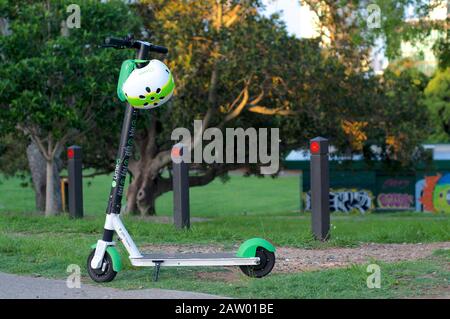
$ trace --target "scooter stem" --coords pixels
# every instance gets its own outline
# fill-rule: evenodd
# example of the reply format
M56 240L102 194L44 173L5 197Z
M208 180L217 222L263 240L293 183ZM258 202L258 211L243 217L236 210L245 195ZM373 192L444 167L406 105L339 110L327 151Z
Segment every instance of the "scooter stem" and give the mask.
M106 212L108 214L120 214L122 197L123 197L125 183L128 170L129 159L132 153L136 128L138 114L138 110L132 107L127 102L121 133L120 143L116 159L115 167L108 204ZM150 49L147 43L141 42L136 58L140 60L148 60ZM112 242L113 235L114 231L110 229L104 229L103 241ZM140 68L145 66L143 63L136 65Z
M116 160L116 163L111 188L108 205L106 213L109 214L120 214L121 206L121 202L123 195L126 178L128 171L128 167L129 159L132 153L132 149L134 142L134 138L136 130L136 125L138 114L138 110L127 104L121 134L120 144Z

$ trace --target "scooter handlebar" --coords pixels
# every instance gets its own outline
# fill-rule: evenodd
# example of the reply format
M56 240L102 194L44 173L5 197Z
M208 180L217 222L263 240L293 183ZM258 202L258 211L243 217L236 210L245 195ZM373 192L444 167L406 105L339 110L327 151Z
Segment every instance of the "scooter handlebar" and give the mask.
M104 43L106 47L123 48L132 48L133 46L133 44L131 40L129 40L113 37L107 37L104 42Z
M138 40L124 39L113 37L107 37L105 40L103 47L111 47L119 49L132 48L139 49L142 43L148 46L149 51L165 54L168 53L168 49L166 47L152 44L147 42Z
M155 52L164 54L168 53L168 49L167 48L163 46L155 45L151 44L149 50Z

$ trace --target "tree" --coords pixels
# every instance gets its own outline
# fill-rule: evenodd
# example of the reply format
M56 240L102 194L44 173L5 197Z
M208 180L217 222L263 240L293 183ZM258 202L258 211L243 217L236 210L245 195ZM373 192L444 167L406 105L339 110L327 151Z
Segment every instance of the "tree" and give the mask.
M161 194L170 190L172 186L171 179L163 176L163 170L171 165L170 150L173 143L169 139L172 130L177 127L192 128L194 118L202 121L204 129L213 126L223 129L228 126L238 125L244 128L253 127L275 127L279 121L278 117L294 114L293 99L286 99L282 97L296 90L290 82L295 77L301 77L309 60L320 60L319 46L301 42L288 36L282 23L277 18L269 19L265 18L258 13L259 1L202 1L146 1L144 9L139 10L143 15L149 29L154 31L155 42L169 46L170 53L167 62L175 75L176 87L176 96L169 106L147 113L136 142L138 154L130 163L129 168L133 178L127 194L127 211L148 214L155 214L155 199ZM194 166L201 174L190 177L190 186L204 185L237 165L203 164ZM198 142L198 136L193 139Z
M436 129L434 131L434 139L439 141L448 140L450 133L450 66L445 69L438 70L434 76L429 82L425 90L425 95L424 102L431 114Z
M440 38L435 44L433 49L435 54L438 58L438 64L440 69L445 69L449 67L450 67L450 42L448 38L448 34L447 32L447 37Z
M159 109L140 112L136 142L136 151L129 165L132 181L128 190L126 210L133 213L155 214L155 198L172 189L170 149L174 143L170 138L173 129L179 127L192 128L194 120L201 120L203 129L192 140L195 145L206 128L279 128L281 158L289 151L306 145L309 138L319 135L327 136L342 153L362 153L371 158L370 145L381 145L386 159L399 159L411 148L420 133L418 122L423 121L423 114L417 107L416 98L420 97L412 77L398 75L378 77L355 62L359 53L364 51L364 44L349 42L343 51L324 49L319 40L301 40L287 34L285 27L277 15L266 17L260 13L262 6L260 1L185 0L181 1L149 0L128 8L121 3L96 4L95 10L88 10L90 27L93 33L70 30L69 35L61 38L55 26L53 42L41 39L47 28L41 27L42 19L32 19L31 29L43 31L28 38L30 47L40 54L37 63L31 56L31 48L14 56L13 38L19 44L15 24L23 23L26 30L25 14L49 10L38 7L28 10L15 7L9 15L13 32L6 42L8 50L1 51L7 66L0 71L0 119L10 132L17 132L15 124L22 124L25 128L36 127L37 135L47 147L50 140L60 144L64 136L81 144L86 152L85 167L94 167L97 173L112 172L123 108L113 106L117 99L109 102L113 93L121 59L128 57L134 52L102 51L93 46L106 35L124 35L138 23L125 14L132 9L137 11L151 33L152 42L168 46L169 52L166 61L175 76L176 90L173 99ZM259 174L259 164L197 163L191 166L197 173L190 176L190 186L205 185L218 176L226 176L227 171L238 167L245 168L248 174ZM37 74L32 83L25 83L25 71L16 75L16 66ZM61 59L54 60L54 55L65 56L71 67L49 65L48 61L57 64ZM413 138L403 137L402 130L415 128ZM130 20L131 25L117 23L116 15ZM63 86L59 80L57 70L62 72L66 81ZM20 107L24 97L33 102ZM53 81L42 86L42 77ZM136 38L149 39L144 35L138 35L136 26ZM118 67L110 67L111 60ZM90 47L80 46L89 42Z
M432 30L440 30L447 33L447 20L433 20L428 18L431 11L438 7L445 7L447 1L443 0L430 1L424 0L352 0L348 1L308 0L298 0L302 4L307 5L314 13L319 23L319 31L321 42L328 53L339 58L341 62L351 69L364 71L369 69L370 55L381 39L385 55L391 60L395 60L401 56L401 44L405 41L420 41L429 36Z
M429 79L421 72L417 69L412 67L413 61L406 59L390 66L384 73L379 84L379 95L380 107L374 108L372 116L374 122L378 124L374 127L378 132L375 131L372 135L381 137L385 141L379 141L375 145L380 145L383 149L381 156L386 162L398 161L406 166L410 166L424 155L418 147L429 134L430 120L429 115L422 102L424 91Z
M203 130L213 126L221 129L238 126L244 128L276 127L280 129L282 155L295 148L305 145L308 139L317 134L329 136L340 149L352 151L348 136L341 127L344 119L352 123L367 121L374 134L370 141L385 145L387 132L399 118L390 116L395 113L394 99L383 99L385 87L369 72L357 67L348 67L337 54L330 54L315 40L300 40L288 35L284 25L276 14L268 18L260 14L261 5L260 1L168 1L149 1L139 10L149 29L154 30L155 42L168 46L170 50L167 62L174 74L177 87L174 97L169 105L145 114L137 138L137 156L130 161L129 170L133 177L127 195L127 212L155 215L155 199L172 188L170 176L164 176L163 172L171 168L170 149L173 143L168 138L175 127L191 128L195 119L203 121ZM257 165L206 164L192 165L199 174L190 178L190 186L203 185L237 167L245 167L248 173L258 173ZM403 123L416 122L420 113L407 113L409 118ZM378 122L370 120L374 110L379 110ZM198 136L193 139L194 144L199 140ZM355 45L347 49L359 49Z
M9 22L10 34L0 38L0 58L2 62L0 73L0 124L4 130L24 134L37 148L45 160L46 184L45 215L54 215L60 211L55 181L59 171L55 167L63 148L68 141L73 140L78 136L87 134L100 124L110 125L106 119L117 113L111 94L114 90L117 77L115 70L111 68L111 63L119 63L127 54L99 48L105 36L119 32L138 32L141 26L138 18L122 1L110 1L106 3L95 1L16 1L2 0L0 4L1 16ZM67 21L71 17L67 10L70 4L79 4L81 11L81 28L71 28ZM42 172L42 166L29 164ZM35 156L29 156L30 162L38 158Z

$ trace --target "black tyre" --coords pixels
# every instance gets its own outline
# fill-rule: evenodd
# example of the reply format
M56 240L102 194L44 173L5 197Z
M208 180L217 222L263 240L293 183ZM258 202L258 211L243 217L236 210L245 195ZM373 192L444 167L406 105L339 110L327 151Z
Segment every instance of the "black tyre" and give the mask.
M256 252L256 257L260 257L260 264L252 266L240 266L240 268L245 275L252 277L260 278L269 274L272 270L275 264L275 254L262 247L257 247Z
M98 269L93 269L91 266L91 261L93 258L95 253L95 249L91 251L91 252L87 260L87 269L88 273L92 280L96 282L109 282L113 280L116 276L117 272L113 270L112 258L106 251L102 262L102 266Z

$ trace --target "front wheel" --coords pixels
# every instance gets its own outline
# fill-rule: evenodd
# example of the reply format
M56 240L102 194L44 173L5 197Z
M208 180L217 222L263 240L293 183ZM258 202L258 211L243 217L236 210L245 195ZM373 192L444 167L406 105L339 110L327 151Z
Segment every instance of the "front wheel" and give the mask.
M260 257L260 262L258 265L246 266L240 266L240 268L245 275L252 277L260 278L269 274L272 270L275 264L275 254L266 249L262 247L257 247L256 252L256 257Z
M115 277L117 273L113 268L112 258L106 250L105 252L101 267L97 269L93 269L91 266L91 261L95 254L95 249L91 251L91 252L87 260L87 269L88 273L92 280L96 282L108 282L112 281Z

